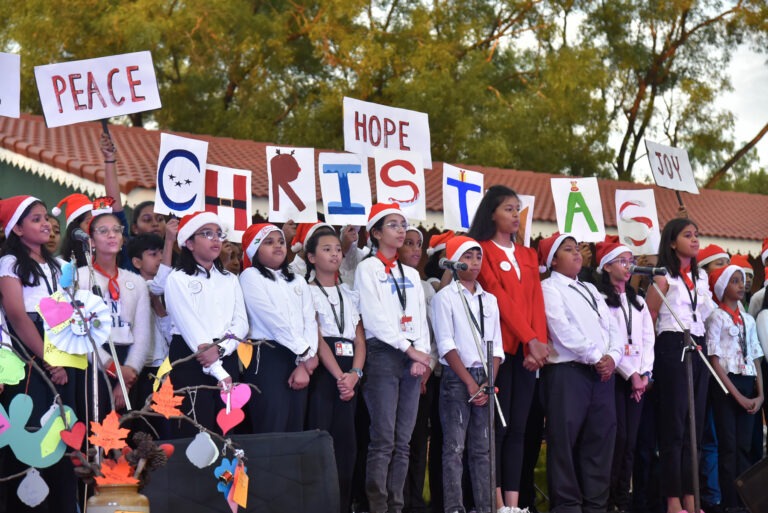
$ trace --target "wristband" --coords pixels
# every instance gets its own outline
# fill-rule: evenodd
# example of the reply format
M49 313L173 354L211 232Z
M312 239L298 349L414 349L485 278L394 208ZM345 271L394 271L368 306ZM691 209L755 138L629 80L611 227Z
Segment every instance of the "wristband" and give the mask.
M107 164L112 164L116 163L116 160L112 159L114 160L105 160L104 163Z

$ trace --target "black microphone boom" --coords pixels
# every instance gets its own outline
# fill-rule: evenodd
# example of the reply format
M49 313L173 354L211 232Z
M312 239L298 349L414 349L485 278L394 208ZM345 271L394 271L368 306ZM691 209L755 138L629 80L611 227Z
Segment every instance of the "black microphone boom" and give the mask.
M439 261L439 267L442 269L459 271L464 271L468 270L468 266L466 263L462 262L448 260L447 258L441 258Z
M668 274L668 270L664 267L648 267L632 265L629 268L630 273L635 274L645 275L652 276L663 276Z
M87 233L85 233L82 229L78 228L72 231L71 236L71 237L74 241L78 241L82 242L87 243L91 240Z

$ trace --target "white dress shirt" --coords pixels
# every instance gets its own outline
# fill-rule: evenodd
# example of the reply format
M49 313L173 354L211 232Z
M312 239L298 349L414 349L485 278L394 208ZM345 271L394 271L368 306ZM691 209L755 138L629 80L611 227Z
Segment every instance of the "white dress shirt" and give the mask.
M173 324L172 333L181 335L191 351L196 352L199 345L213 343L213 339L223 339L229 334L241 339L248 334L248 323L242 291L235 274L219 272L214 265L208 277L201 267L195 275L189 275L181 270L175 270L168 275L165 285L165 298L167 310ZM229 376L220 360L209 366L202 371L220 381ZM235 339L223 340L220 344L228 355L235 351L238 343Z
M622 357L617 366L617 371L626 381L635 373L642 375L647 372L652 372L654 357L655 331L650 311L642 297L637 296L637 301L644 307L639 312L635 307L628 303L626 293L620 293L620 299L623 309L608 306L612 322L616 323L618 335L621 339L621 346L624 350ZM631 332L632 344L628 344L629 338L627 323L631 307Z
M449 365L444 356L452 350L456 350L465 368L482 367L487 360L487 340L493 340L493 355L504 361L504 353L501 336L499 310L496 297L492 294L483 290L479 283L475 283L475 293L471 292L460 283L461 292L466 299L475 321L484 333L484 337L476 328L471 318L466 313L465 306L457 288L457 282L454 281L439 291L434 297L431 304L433 325L440 361L444 365ZM478 352L475 336L479 340L482 353ZM479 308L482 300L482 316Z
M768 309L759 312L756 318L756 322L757 332L758 339L762 347L764 355L768 355Z
M275 279L271 280L261 275L258 269L251 267L242 272L240 276L250 328L249 337L253 339L261 339L272 340L285 347L297 355L314 356L317 351L319 333L312 294L307 283L302 277L295 275L292 281L288 282L280 271L268 270Z
M669 288L666 294L667 300L683 324L690 329L691 334L695 336L705 336L705 321L713 311L718 308L713 299L709 288L707 275L703 270L699 269L698 277L695 283L696 303L696 317L694 321L691 298L695 291L689 291L682 277L673 278L667 275L667 281ZM657 317L656 326L657 335L663 332L683 332L666 306L662 303Z
M601 295L591 283L584 283L554 271L542 284L550 348L549 363L557 363L574 362L591 365L595 364L605 355L609 355L617 365L622 357L623 349L617 324L610 321L611 317L608 307Z
M145 280L139 275L133 272L118 268L118 283L120 294L118 301L112 300L108 288L108 277L94 271L92 283L88 267L82 267L77 270L78 274L78 285L81 290L93 290L94 285L98 285L105 303L109 306L112 313L112 327L110 333L110 338L115 345L130 345L128 356L122 364L127 365L140 372L150 351L151 341L150 310L149 295ZM110 352L98 347L99 355L103 362L113 360Z
M322 287L327 296L320 290L319 285L312 283L309 288L311 292L314 306L317 313L318 326L322 337L340 337L354 341L356 336L356 328L360 321L359 302L359 294L355 291L351 290L347 285L342 283L337 287ZM339 333L339 329L335 318L341 319L342 304L339 298L339 290L343 299L343 309L344 329L343 333Z
M498 248L504 252L507 258L515 271L516 276L520 281L521 272L520 267L515 255L515 247L513 243L511 247L502 246L494 241L493 242Z
M429 333L425 298L418 271L406 265L402 266L404 276L400 274L399 266L396 264L389 274L385 272L383 262L374 256L365 259L358 265L355 276L355 289L360 293L360 308L366 335L366 339L375 338L404 352L411 346L411 340L416 349L428 354L430 350ZM411 318L410 325L412 329L409 333L401 331L401 321L404 316ZM396 286L404 294L406 305L404 313L398 296Z
M26 312L36 312L36 307L39 303L41 299L48 297L59 288L58 286L59 272L54 278L52 270L47 263L41 263L40 266L47 280L47 285L45 280L41 278L37 286L22 286L22 293ZM18 278L14 270L17 260L15 256L11 255L6 255L0 258L0 277L7 277Z
M739 341L739 328L734 322L730 314L719 308L706 319L706 339L708 354L719 357L719 363L725 372L750 376L757 376L754 360L763 357L764 353L758 339L755 320L748 313L741 313L747 353L746 360Z

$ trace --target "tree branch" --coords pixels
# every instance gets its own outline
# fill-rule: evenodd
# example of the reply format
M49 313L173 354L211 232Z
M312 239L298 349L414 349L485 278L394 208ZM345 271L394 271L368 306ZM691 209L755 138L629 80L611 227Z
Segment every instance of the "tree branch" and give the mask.
M719 169L713 174L703 186L704 189L714 188L725 175L732 166L756 145L768 132L768 123L766 123L754 138L747 143L740 149Z

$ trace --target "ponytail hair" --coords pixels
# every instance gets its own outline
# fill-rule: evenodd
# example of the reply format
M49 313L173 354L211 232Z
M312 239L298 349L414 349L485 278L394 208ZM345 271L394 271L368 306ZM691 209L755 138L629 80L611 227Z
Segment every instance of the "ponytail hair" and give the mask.
M318 242L319 244L320 237L328 235L334 236L341 243L340 237L332 228L323 226L315 230L310 238L305 242L304 247L305 255L316 253ZM306 262L307 270L304 277L308 282L311 274L315 269L314 264L310 262L309 258L307 258Z

